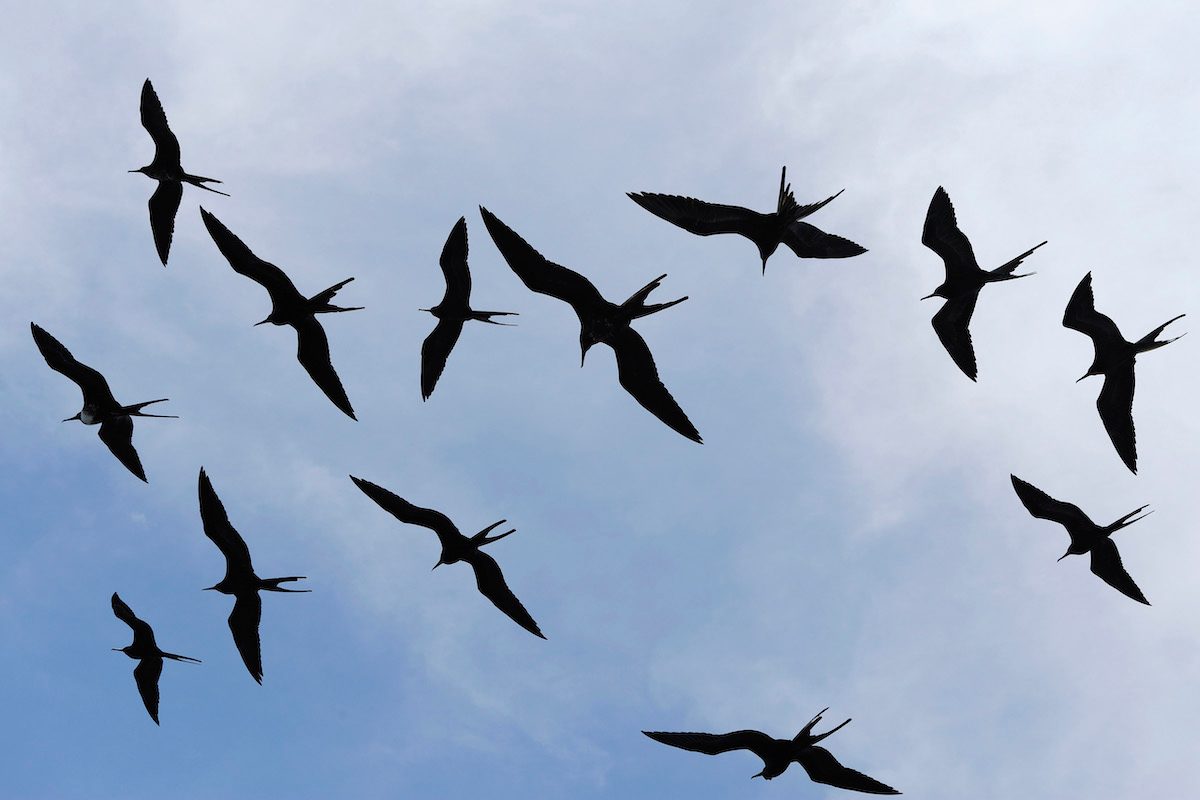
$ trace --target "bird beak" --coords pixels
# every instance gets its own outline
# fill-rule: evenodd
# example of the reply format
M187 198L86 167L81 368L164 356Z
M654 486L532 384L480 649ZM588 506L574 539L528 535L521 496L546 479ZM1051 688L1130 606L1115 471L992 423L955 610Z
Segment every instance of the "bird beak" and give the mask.
M209 590L216 590L216 586L212 586L208 587L204 587L203 591L204 590L206 591Z
M767 261L767 258L762 258L762 275L766 276L765 275L765 269Z
M111 648L112 651L117 652L123 652L123 650L119 648Z
M1057 561L1060 561L1064 559L1070 554L1069 550L1066 554L1065 552L1064 555L1060 557Z
M1077 380L1076 383L1080 382L1088 377L1090 377L1090 373L1086 374Z
M72 417L62 420L62 422L77 420L78 420L82 419L80 413L78 413Z
M931 293L931 294L924 297L920 298L920 300L923 300L932 298L936 296L936 291L935 293Z
M440 566L444 564L445 562L441 560L439 560L434 566L432 569L435 570Z
M127 172L132 173L138 173L142 171L141 169L134 169Z
M587 349L582 347L581 352L581 368L583 367L585 362Z
M765 770L764 771L757 774L751 776L752 778L763 777Z
M269 318L268 318L256 323L251 327L256 327L260 325L268 323L270 321Z

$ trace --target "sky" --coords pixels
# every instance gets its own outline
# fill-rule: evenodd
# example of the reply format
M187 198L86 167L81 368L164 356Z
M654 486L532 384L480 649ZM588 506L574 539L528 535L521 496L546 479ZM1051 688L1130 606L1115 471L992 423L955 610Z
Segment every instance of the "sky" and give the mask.
M8 424L0 444L0 638L0 790L11 798L696 798L849 797L792 769L772 783L748 780L762 765L745 751L712 758L659 745L639 732L760 730L788 739L825 706L828 725L854 720L825 743L839 759L917 798L1138 800L1198 795L1200 611L1194 470L1200 445L1196 340L1189 336L1138 361L1138 476L1124 468L1096 416L1090 341L1060 324L1067 297L1090 270L1097 304L1132 339L1199 305L1189 233L1198 217L1200 15L1187 3L1060 2L634 3L229 3L24 4L9 11L0 39L0 399ZM666 384L705 438L701 447L668 430L621 390L608 348L596 348L580 370L576 319L568 305L525 289L490 243L477 212L482 203L551 259L582 272L615 301L667 272L653 299L688 301L638 323ZM804 262L781 250L762 274L754 245L740 237L695 237L643 211L624 193L651 190L770 210L783 165L801 204L846 191L808 221L870 248L855 259ZM251 326L270 311L265 291L231 270L200 224L200 203L309 294L354 275L337 300L366 310L324 318L333 358L360 421L342 416L298 366L290 329ZM980 380L961 375L929 327L943 264L919 239L929 198L944 185L984 268L1049 239L1025 264L1036 276L984 290L972 323ZM262 687L246 673L225 626L231 598L202 590L223 576L224 559L202 532L195 483L203 465L263 575L306 575L311 594L264 597ZM504 517L518 532L489 550L549 639L531 637L480 597L464 564L439 569L433 533L396 522L353 487L351 473L447 514L468 534ZM170 397L134 434L150 484L130 476L86 427L58 422L79 410L79 390L45 365L28 332L32 320L105 375L122 403ZM436 258L457 218L467 217L476 307L519 312L516 327L467 326L430 401L419 398L419 352L444 286ZM1095 578L1056 524L1031 518L1012 493L1011 472L1106 523L1148 502L1155 512L1116 539L1151 608L1132 602ZM167 269L156 258L145 206L154 183L126 172L150 162L154 146L138 121L138 96L151 78L192 172L221 179L228 198L186 189ZM165 665L159 728L146 715L121 648L132 637L108 606L114 590L154 628L161 647L204 662Z

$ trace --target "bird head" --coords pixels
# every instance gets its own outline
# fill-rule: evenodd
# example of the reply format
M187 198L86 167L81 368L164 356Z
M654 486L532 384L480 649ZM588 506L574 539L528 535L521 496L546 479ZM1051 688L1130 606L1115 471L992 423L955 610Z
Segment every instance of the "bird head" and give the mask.
M131 658L136 658L129 652L132 647L132 645L121 648L110 648L115 652L121 652L125 654Z
M581 359L581 368L584 364L588 350L599 341L593 335L586 331L581 331L580 335Z
M774 253L779 243L769 243L758 245L759 254L762 264L762 274L765 275L766 264L771 255Z
M77 421L75 420L81 421L81 412L73 416L62 420L62 422L73 421Z

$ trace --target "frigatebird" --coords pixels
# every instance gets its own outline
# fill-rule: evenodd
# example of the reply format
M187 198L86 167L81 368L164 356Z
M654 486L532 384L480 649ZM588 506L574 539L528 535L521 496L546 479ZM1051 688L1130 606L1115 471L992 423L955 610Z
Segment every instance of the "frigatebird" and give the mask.
M175 219L181 200L184 182L208 191L225 196L230 196L203 184L208 183L222 183L219 180L190 174L183 170L178 140L170 129L160 101L148 77L142 87L140 106L142 124L155 143L155 156L150 164L130 172L142 173L158 182L158 186L149 201L149 216L155 245L162 264L166 266L173 235Z
M352 480L358 488L378 505L403 523L421 526L435 531L441 545L441 555L434 567L464 561L471 565L475 573L478 590L500 610L521 627L540 638L546 639L536 622L509 588L496 561L482 551L482 547L510 535L515 529L493 536L487 536L491 531L507 521L502 519L470 537L463 535L449 518L438 511L417 506L378 485L351 475Z
M786 181L786 166L782 171L776 211L763 213L738 206L711 203L684 196L649 193L626 193L634 202L659 217L697 235L705 236L724 233L739 234L751 240L758 248L764 275L767 260L782 243L787 246L800 258L847 258L866 252L865 248L845 238L827 233L801 220L828 204L839 195L841 191L822 201L800 206Z
M250 674L261 685L263 674L259 630L262 607L259 591L302 593L312 590L282 588L279 584L304 579L305 575L262 579L255 574L248 548L244 540L230 522L225 509L203 468L199 472L199 505L205 535L221 550L226 560L226 574L218 584L204 588L235 596L235 601L228 622L235 644Z
M1059 523L1066 528L1071 540L1070 546L1059 561L1073 554L1091 553L1091 571L1105 582L1123 594L1143 604L1151 605L1125 569L1116 546L1110 537L1113 533L1144 518L1152 511L1137 517L1148 506L1143 506L1123 516L1107 526L1098 526L1079 508L1073 504L1057 500L1025 481L1010 475L1014 489L1026 509L1035 517Z
M510 267L530 290L565 301L573 307L580 321L581 366L590 347L597 343L609 344L616 356L619 382L636 401L676 432L698 443L702 443L701 436L660 379L650 350L645 341L630 325L633 320L668 308L686 300L686 296L666 303L646 304L645 300L667 275L659 276L619 305L607 301L589 280L574 271L546 259L523 239L485 208L479 207L485 224L494 242Z
M659 742L682 749L712 755L743 749L751 751L764 762L764 769L752 777L761 777L770 780L782 774L792 762L799 763L814 782L859 792L884 795L898 795L899 791L862 773L844 766L827 750L815 744L849 723L849 719L823 734L813 736L812 729L821 719L827 708L817 714L792 740L776 739L755 730L743 730L722 734L683 732L662 732L642 731L645 735Z
M1184 316L1180 314L1156 328L1136 342L1127 342L1111 318L1095 310L1090 271L1077 286L1068 303L1063 320L1063 326L1084 333L1092 339L1094 350L1094 360L1086 373L1075 382L1094 375L1104 375L1104 382L1096 403L1100 418L1115 448L1125 465L1136 474L1136 443L1132 409L1135 385L1134 366L1137 355L1169 344L1180 337L1160 341L1156 338L1168 325Z
M309 298L302 295L284 272L276 266L259 258L212 214L201 208L201 214L205 225L214 241L233 269L264 287L271 297L272 310L269 316L254 326L270 323L277 326L290 325L296 330L298 341L297 358L316 384L335 405L352 419L356 419L353 409L331 361L327 336L316 318L317 314L362 310L362 307L340 307L329 303L337 292L354 278L348 278Z
M1033 273L1012 274L1024 259L1047 242L1042 242L999 267L989 271L980 269L970 243L957 224L954 208L944 188L939 186L935 192L928 209L921 242L944 260L946 277L944 282L922 300L938 296L948 301L932 318L933 327L943 345L958 367L973 381L977 378L976 360L968 327L981 289L987 283L1026 277Z
M438 305L422 310L431 313L438 319L438 323L423 343L421 357L421 390L424 401L430 397L445 366L449 355L461 333L466 320L476 320L496 325L507 325L490 318L496 316L515 315L515 312L479 311L470 308L471 278L467 263L468 243L466 220L464 216L458 220L447 239L439 261L446 283L444 296Z
M122 648L111 648L117 652L123 652L130 658L140 661L133 671L138 690L147 711L154 722L159 725L158 713L160 696L159 689L159 681L162 671L164 658L187 663L202 663L198 659L162 651L156 644L154 633L150 625L137 617L127 604L114 592L111 598L112 609L116 617L124 622L133 630L134 638L132 644Z
M133 426L132 417L178 418L174 416L144 413L142 409L148 405L168 401L164 398L125 406L116 401L105 379L98 371L77 361L64 345L42 328L31 322L31 331L36 344L48 365L77 384L82 392L84 405L79 413L62 421L80 420L85 425L99 425L99 437L126 468L144 482L148 482L138 455L132 443Z

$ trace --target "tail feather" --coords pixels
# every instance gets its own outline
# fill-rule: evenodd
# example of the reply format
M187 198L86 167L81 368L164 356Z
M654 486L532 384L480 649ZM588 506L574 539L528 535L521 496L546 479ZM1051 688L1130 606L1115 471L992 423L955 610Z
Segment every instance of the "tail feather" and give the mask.
M497 316L519 315L515 312L481 311L473 310L469 311L470 319L496 325L509 326L513 326L513 323L506 323L495 321L490 317Z
M1154 511L1149 511L1137 517L1137 515L1149 506L1144 505L1120 518L1105 528L1106 533L1111 534L1144 518Z
M1135 343L1136 352L1141 353L1162 347L1180 338L1185 334L1165 340L1158 340L1156 337L1169 325L1173 322L1185 316L1185 314L1180 314L1159 326Z
M298 593L311 592L311 589L290 589L282 588L279 584L286 582L291 582L299 580L306 579L306 576L291 576L275 578L260 579L260 590Z
M1015 270L1023 261L1027 257L1035 251L1046 244L1047 240L1042 242L1006 263L997 268L987 272L987 280L991 282L1014 279L1028 276L1035 273L1013 274Z
M183 176L183 180L192 185L202 189L228 197L229 194L204 185L206 183L223 183L219 180L195 175L188 174Z
M160 656L173 660L188 663L202 663L199 659L166 652L162 652Z
M649 315L673 306L687 299L687 296L669 302L646 305L645 301L653 290L659 287L666 274L659 276L633 294L621 305L621 309L631 314L631 319L635 319Z
M161 415L144 413L140 410L149 405L162 402L166 402L168 398L163 398L144 402L128 406L122 407L122 412L127 415L131 416L135 416L159 418L178 418L178 415Z
M341 307L331 304L330 300L336 295L339 290L355 278L351 277L344 280L336 284L309 298L309 302L313 308L313 313L326 313L358 310L362 310L364 307Z

